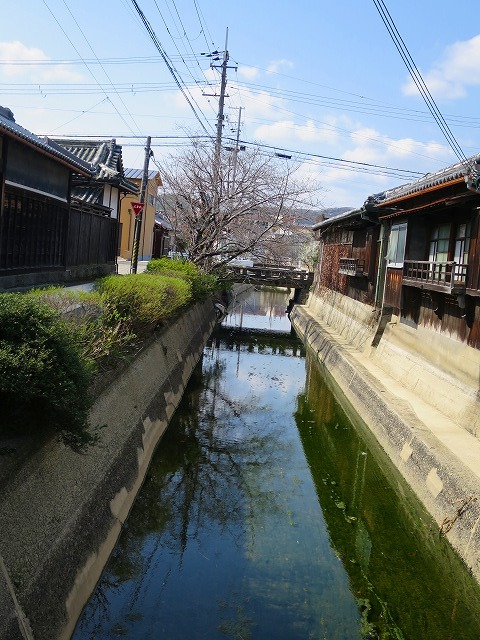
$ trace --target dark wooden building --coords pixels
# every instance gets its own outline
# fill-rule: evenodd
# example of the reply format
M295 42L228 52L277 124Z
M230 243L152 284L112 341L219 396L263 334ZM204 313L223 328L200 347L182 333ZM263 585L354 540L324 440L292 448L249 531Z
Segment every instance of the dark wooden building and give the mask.
M363 207L323 221L313 228L317 238L321 240L315 287L333 290L382 310L382 316L391 314L412 327L423 327L480 349L480 194L476 187L480 184L480 157L472 157L465 163L458 163L409 184L369 197Z
M323 287L336 291L367 304L374 304L377 274L379 225L377 221L371 219L363 209L356 209L322 221L313 227L316 239L321 240L321 248L315 281L317 287Z
M467 164L459 163L427 176L416 182L370 197L365 208L369 214L378 218L383 232L383 259L386 267L383 301L384 308L390 307L402 320L415 326L421 325L467 343L476 348L480 348L480 238L479 212L480 194L472 184L478 167L477 157L472 157Z
M92 279L115 271L119 228L117 216L121 193L137 191L136 185L124 179L120 147L113 141L79 144L77 140L68 145L46 138L41 138L17 124L10 109L0 107L0 290L28 287L43 284Z

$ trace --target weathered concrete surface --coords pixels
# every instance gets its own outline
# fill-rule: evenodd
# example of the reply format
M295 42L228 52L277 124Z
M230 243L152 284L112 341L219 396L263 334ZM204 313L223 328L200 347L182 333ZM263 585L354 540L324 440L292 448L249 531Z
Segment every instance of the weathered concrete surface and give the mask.
M146 348L124 372L102 392L91 412L91 425L107 425L101 431L101 443L80 455L55 440L49 442L32 455L17 469L3 490L0 505L0 552L14 587L20 608L26 614L36 640L69 639L81 611L95 585L116 541L145 475L154 450L179 402L192 372L214 327L216 317L210 300L190 310ZM16 640L22 638L5 575L0 572L0 640Z
M326 306L319 311L320 302L312 305L295 307L290 315L293 325L341 390L344 403L354 410L375 436L377 440L439 525L453 524L447 537L478 581L480 581L480 441L435 406L432 397L436 392L433 370L429 389L423 388L421 394L415 393L411 387L389 374L386 369L379 366L377 356L373 357L369 345L375 329L368 317L348 323L348 313L341 306L333 311ZM332 326L326 320L336 314L339 321Z

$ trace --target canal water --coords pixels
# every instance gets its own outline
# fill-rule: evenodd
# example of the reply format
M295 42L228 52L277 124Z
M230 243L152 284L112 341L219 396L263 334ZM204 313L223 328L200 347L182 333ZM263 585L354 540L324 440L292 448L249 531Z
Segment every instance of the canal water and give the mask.
M285 312L289 296L280 289L254 292L237 305L206 348L182 402L152 461L150 471L110 560L72 636L76 640L122 638L141 640L229 639L342 640L371 639L414 640L478 640L480 636L480 590L392 466L361 424L351 423L333 394L329 381L293 334Z

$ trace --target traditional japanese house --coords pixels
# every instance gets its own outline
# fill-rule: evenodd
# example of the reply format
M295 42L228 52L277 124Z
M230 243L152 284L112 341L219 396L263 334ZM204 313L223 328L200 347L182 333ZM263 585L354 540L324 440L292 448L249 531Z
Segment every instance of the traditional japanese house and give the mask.
M365 354L379 369L416 394L429 398L438 409L468 431L480 435L480 418L477 399L480 374L480 182L480 156L427 175L415 182L369 197L363 207L324 221L314 227L320 245L318 265L313 290L308 303L310 310L316 317Z
M101 255L92 250L91 242L87 242L90 253L86 263L81 256L72 254L71 248L79 233L85 234L91 227L91 220L86 220L79 227L77 218L71 207L71 185L74 175L88 182L96 170L87 160L79 158L50 140L38 137L15 122L13 114L9 108L0 107L0 289L24 287L42 283L81 278L86 264L93 266L93 272L100 274L109 269L109 261L105 253ZM95 238L95 244L104 246L108 241L110 230L108 222L98 229Z
M173 227L167 219L158 213L155 216L154 237L152 251L152 258L160 258L169 254L169 252L172 248L173 237L172 232Z
M480 348L480 253L479 224L480 194L473 185L472 181L480 162L480 158L472 157L467 164L459 163L427 176L416 182L370 197L365 206L366 212L378 218L382 225L384 256L386 271L382 304L385 310L389 309L404 322L425 327L464 342L476 348Z
M316 289L324 288L339 292L353 299L369 304L374 304L376 286L377 266L378 260L377 249L379 233L379 223L362 209L356 209L325 220L317 224L313 228L316 239L320 241L320 253L315 281Z
M80 208L87 209L89 208L114 219L118 219L120 208L120 196L130 193L138 195L138 186L126 177L123 165L122 147L116 143L116 139L104 140L56 139L56 143L78 158L92 165L95 169L94 179L86 179L80 174L74 176L72 183L72 203Z

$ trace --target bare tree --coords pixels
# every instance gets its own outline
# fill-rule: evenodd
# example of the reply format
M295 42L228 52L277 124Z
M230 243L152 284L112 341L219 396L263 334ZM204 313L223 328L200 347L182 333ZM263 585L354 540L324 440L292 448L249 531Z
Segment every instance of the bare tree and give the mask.
M296 208L315 208L316 203L312 201L319 193L319 187L301 174L300 166L294 162L267 154L257 147L230 151L222 150L219 167L215 166L213 149L210 145L193 142L191 146L170 157L162 166L162 178L169 195L165 213L173 227L176 237L180 240L192 261L207 270L223 265L237 257L254 255L263 260L278 258L279 251L285 256L285 244L293 234L296 224Z

